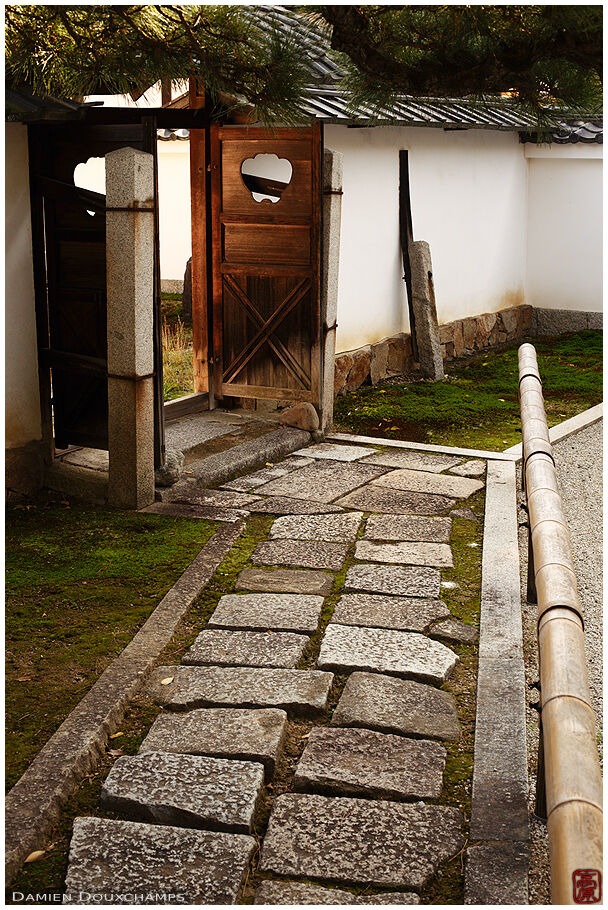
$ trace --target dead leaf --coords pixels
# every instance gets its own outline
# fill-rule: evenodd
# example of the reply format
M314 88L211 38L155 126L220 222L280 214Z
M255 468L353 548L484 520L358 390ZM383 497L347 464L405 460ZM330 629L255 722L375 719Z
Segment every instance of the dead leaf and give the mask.
M270 462L268 462L267 461L266 466L270 467L275 465L274 464Z
M162 680L160 684L163 685L169 685L174 679L174 677L167 677Z
M120 731L113 734L110 737L110 739L114 739L120 737L124 735L124 731Z
M27 863L33 862L39 859L46 854L46 850L36 850L29 854L29 855L24 862Z
M17 681L21 682L30 681L31 679L32 678L28 676L24 676L17 679Z
M121 749L109 749L111 750L107 750L109 754L116 757L124 755L124 751Z

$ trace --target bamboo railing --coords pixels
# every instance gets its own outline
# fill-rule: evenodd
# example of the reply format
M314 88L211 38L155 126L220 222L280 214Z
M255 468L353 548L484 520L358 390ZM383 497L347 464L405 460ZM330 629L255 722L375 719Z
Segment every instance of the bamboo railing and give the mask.
M538 604L538 636L541 709L539 764L537 779L537 813L547 818L551 871L551 900L554 905L598 901L580 900L581 872L587 873L587 884L596 878L589 871L602 872L602 782L597 750L595 719L591 704L584 647L584 624L572 562L570 538L563 511L549 437L535 348L529 343L519 347L519 389L522 426L522 475L529 520L528 601Z

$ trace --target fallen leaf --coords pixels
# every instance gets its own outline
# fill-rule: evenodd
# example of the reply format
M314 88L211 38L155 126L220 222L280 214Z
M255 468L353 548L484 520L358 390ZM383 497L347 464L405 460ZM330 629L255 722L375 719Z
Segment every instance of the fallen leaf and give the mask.
M111 750L107 750L109 755L115 756L115 757L124 755L124 751L121 749L109 749Z
M268 462L267 461L266 466L271 467L269 466L274 466L274 464L270 462Z
M182 473L189 474L193 474L193 472L191 471L185 471Z
M46 850L36 850L29 854L29 855L24 862L27 863L33 862L39 859L46 854Z
M114 739L120 737L124 735L124 731L120 731L113 734L110 737L110 739Z
M31 677L27 676L25 676L23 677L17 678L17 681L22 682L31 680Z
M169 685L174 679L174 677L167 677L162 680L161 681L161 685Z

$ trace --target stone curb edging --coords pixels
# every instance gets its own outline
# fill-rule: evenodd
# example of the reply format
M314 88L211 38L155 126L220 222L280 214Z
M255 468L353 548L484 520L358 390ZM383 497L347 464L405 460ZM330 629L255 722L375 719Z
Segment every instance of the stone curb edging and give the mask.
M585 429L603 419L603 402L554 426L549 429L549 437L552 445L561 441L576 433ZM518 463L522 461L522 444L519 443L503 451L502 455L514 455Z
M489 460L487 470L485 519L483 545L480 638L470 836L465 875L465 905L524 904L528 902L529 831L526 723L525 718L526 687L523 656L515 464Z
M508 450L504 452L444 446L440 445L418 443L400 440L389 440L385 438L339 433L331 433L326 436L326 441L344 442L368 444L384 447L390 447L408 449L424 452L436 452L441 454L458 455L469 458L490 459L507 462L517 462L517 457Z
M30 766L8 794L5 801L5 868L7 885L13 880L28 855L41 846L59 817L65 803L74 792L83 776L95 769L111 733L117 730L129 702L138 690L160 654L170 641L180 621L243 531L245 523L237 522L221 526L157 606L146 622L118 657L111 663L38 754Z

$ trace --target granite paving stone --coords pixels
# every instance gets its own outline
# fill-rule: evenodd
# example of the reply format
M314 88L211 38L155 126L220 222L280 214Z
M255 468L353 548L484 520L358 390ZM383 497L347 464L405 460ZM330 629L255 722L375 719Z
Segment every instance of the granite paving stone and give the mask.
M258 592L311 594L325 596L331 595L334 580L332 576L322 571L283 569L246 568L238 575L236 589Z
M264 785L264 767L259 763L210 757L158 752L148 752L134 756L124 756L117 759L102 788L101 803L104 808L135 820L245 833L251 833L255 809Z
M451 549L448 544L424 542L404 542L388 543L366 540L361 540L356 543L355 555L356 559L396 564L444 567L453 567L453 561Z
M351 445L345 445L326 443L320 443L297 451L294 455L311 458L335 460L345 462L352 462L370 454L374 450L366 447Z
M376 514L369 516L365 529L364 537L368 539L381 540L410 541L414 542L425 541L439 543L449 543L451 534L451 518L407 515L380 515Z
M346 626L359 626L424 632L433 621L450 616L448 608L442 601L419 598L393 597L383 595L351 593L343 595L337 603L329 624L335 623Z
M452 643L458 643L471 644L477 641L479 637L477 629L470 625L461 622L453 618L449 618L433 625L428 634L431 638Z
M436 598L440 591L440 572L436 568L422 567L407 567L364 564L358 564L350 567L347 572L345 584L345 591L362 591L401 596Z
M307 883L293 882L276 882L267 880L262 882L255 892L254 904L305 906L310 905L396 905L419 904L419 896L412 892L386 892L374 895L367 894L358 896L353 893L332 888L327 888Z
M461 812L456 808L444 806L407 805L395 802L300 794L281 794L274 803L262 851L261 870L285 876L303 876L341 882L414 889L423 887L441 863L453 857L463 846Z
M275 520L270 531L270 539L281 539L349 542L355 539L363 514L362 512L351 512L332 515L318 515L309 517L301 516L284 516Z
M456 456L437 454L430 452L422 452L402 450L390 452L382 452L370 455L364 459L362 463L379 465L397 469L410 469L438 473L446 470L458 464L462 459Z
M227 482L222 485L222 489L227 490L246 493L255 488L256 489L268 483L273 480L283 477L293 471L314 463L311 459L291 457L274 465L269 465L259 470Z
M176 497L175 502L187 502L205 506L214 506L224 508L241 508L250 510L254 504L262 501L261 497L235 491L208 489L201 490L193 488L188 491L187 496L182 499Z
M448 678L458 661L457 655L447 647L420 634L395 630L346 626L329 624L323 639L317 664L319 668L343 673L355 670L370 670L440 684Z
M330 460L315 460L314 463L257 488L256 492L260 494L284 496L320 502L329 503L368 482L381 476L388 469L377 466L354 464L339 464Z
M309 641L309 637L289 632L257 632L241 630L232 630L215 629L202 631L182 659L183 665L230 666L273 667L296 668L303 656L304 651Z
M207 628L248 629L254 631L287 631L307 633L313 633L317 628L323 605L323 597L318 595L264 593L238 594L225 595L221 597L215 610L208 622Z
M348 544L309 540L291 540L279 539L259 543L253 553L251 560L255 565L282 565L299 566L316 569L340 570L347 555Z
M311 790L348 796L374 796L382 799L437 798L441 792L447 750L435 742L413 739L369 730L316 727L311 732L305 749L295 770L294 785L297 790Z
M178 902L189 904L233 904L238 900L256 844L254 838L245 835L193 830L110 819L88 817L75 819L70 847L69 862L65 884L64 902L79 904L116 904L153 905Z
M437 515L446 511L455 505L455 500L448 497L422 493L406 492L369 484L337 500L337 505L347 508L390 514L412 513L416 515Z
M308 515L319 514L342 513L343 509L339 506L326 503L312 502L300 499L285 497L273 496L266 498L258 497L258 502L254 505L250 506L250 511L258 513L284 515Z
M484 475L486 470L486 462L478 459L473 459L450 469L450 473L462 476L471 477L480 477Z
M279 709L203 708L180 714L163 713L157 717L140 747L139 753L158 752L213 756L263 763L268 778L272 777L285 734L287 719L286 712Z
M455 742L461 737L455 698L451 693L421 683L373 673L355 672L349 677L331 720L331 725L345 727L363 727L410 736L428 737Z
M399 490L459 498L467 498L485 486L484 482L479 480L443 474L434 474L430 472L416 471L405 469L399 469L388 473L373 481L374 485Z
M139 510L142 513L159 515L169 517L200 519L211 521L235 522L249 517L249 510L227 508L223 506L203 505L187 502L171 501L173 502L156 502Z
M258 707L275 707L301 714L316 714L326 710L328 696L334 674L319 671L238 667L234 668L216 667L164 666L153 671L149 678L148 689L155 701L174 710L183 710L211 706Z

